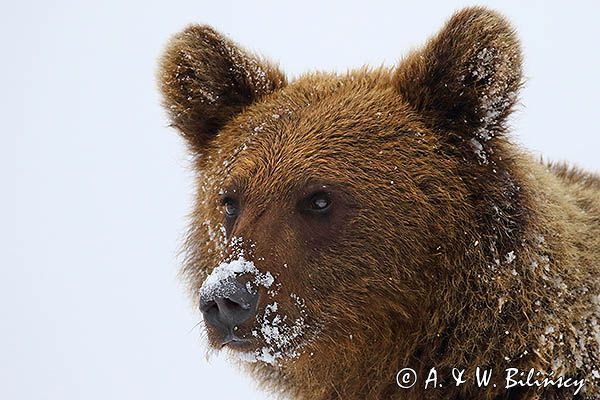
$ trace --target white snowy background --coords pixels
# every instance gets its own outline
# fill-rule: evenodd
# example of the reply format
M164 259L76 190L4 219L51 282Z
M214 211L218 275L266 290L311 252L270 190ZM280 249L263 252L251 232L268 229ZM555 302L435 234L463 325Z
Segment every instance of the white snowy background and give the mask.
M470 3L451 1L232 2L228 1L61 1L2 1L1 48L1 169L3 193L0 197L2 250L0 254L0 399L34 399L265 399L253 382L218 357L207 363L199 337L198 317L176 276L179 262L176 256L192 201L192 179L182 141L167 126L155 86L156 59L169 36L192 22L209 23L249 48L278 61L290 77L315 68L341 71L366 64L394 64L399 57L437 31L454 10ZM516 140L533 151L555 160L570 160L590 170L600 171L600 136L598 119L600 10L596 2L496 1L484 3L503 11L517 27L523 42L528 80L519 113L512 119Z

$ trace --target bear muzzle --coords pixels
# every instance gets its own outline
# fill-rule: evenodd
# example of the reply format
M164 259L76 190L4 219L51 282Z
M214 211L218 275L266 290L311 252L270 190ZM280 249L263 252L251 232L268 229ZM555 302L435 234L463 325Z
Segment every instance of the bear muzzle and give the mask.
M236 277L231 276L220 281L206 290L200 290L199 306L204 318L205 322L217 332L219 337L220 346L233 345L244 342L243 338L238 337L237 332L240 326L256 315L257 306L259 298L258 291L254 290L246 284L242 284Z

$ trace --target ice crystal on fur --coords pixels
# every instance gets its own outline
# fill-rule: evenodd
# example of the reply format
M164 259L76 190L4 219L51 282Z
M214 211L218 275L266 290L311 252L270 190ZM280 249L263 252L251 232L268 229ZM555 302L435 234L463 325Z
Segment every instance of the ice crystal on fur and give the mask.
M228 262L223 262L216 267L206 279L202 285L200 292L208 298L213 298L228 287L224 284L229 278L246 274L254 275L252 282L258 286L269 287L273 284L274 280L273 276L268 272L262 273L257 269L253 262L245 259L241 254L238 258Z
M277 302L273 302L265 307L263 314L258 317L259 328L252 331L253 336L259 338L265 345L256 350L253 354L253 358L250 353L244 353L242 357L243 361L261 361L270 364L276 364L280 358L294 358L300 355L299 351L302 344L301 338L305 335L307 329L305 305L302 299L293 293L291 297L296 305L299 316L292 318L287 315L278 313L278 306Z

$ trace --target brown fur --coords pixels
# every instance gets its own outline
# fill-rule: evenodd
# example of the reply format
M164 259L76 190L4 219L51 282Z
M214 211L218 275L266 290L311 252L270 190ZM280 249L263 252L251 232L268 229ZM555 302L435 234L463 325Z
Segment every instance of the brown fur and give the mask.
M507 21L496 13L476 6L456 13L439 34L393 69L362 69L341 75L318 73L303 75L290 84L274 65L250 55L208 27L191 26L171 40L160 63L159 82L171 120L190 144L198 173L196 207L192 215L184 273L194 294L214 267L234 254L233 238L243 238L242 249L261 271L270 271L280 285L277 292L261 291L257 320L267 304L276 301L287 319L303 318L310 330L294 340L298 355L282 359L274 366L260 362L246 366L267 386L298 399L572 399L572 389L505 390L498 374L498 387L478 388L470 382L456 388L450 378L451 368L467 368L467 377L477 365L497 371L510 367L554 372L587 379L582 399L600 399L600 391L591 371L600 369L600 281L600 179L595 175L561 165L541 165L506 139L506 120L514 105L521 82L521 56L517 38ZM298 211L297 203L311 186L323 184L331 189L335 207L327 219L310 219ZM238 197L241 213L235 222L226 223L221 205L222 193ZM396 385L396 373L406 366L419 371L420 383L409 391ZM443 376L443 388L423 390L423 381L432 366ZM249 338L258 321L252 321L239 332ZM217 345L215 333L207 326L212 345ZM301 308L293 299L296 294L305 302Z

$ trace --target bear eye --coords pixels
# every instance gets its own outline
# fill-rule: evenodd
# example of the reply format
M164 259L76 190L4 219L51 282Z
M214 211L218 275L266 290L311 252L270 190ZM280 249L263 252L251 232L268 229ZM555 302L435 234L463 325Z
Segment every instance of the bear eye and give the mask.
M231 198L226 198L223 200L223 204L225 215L229 218L236 218L238 214L238 210L239 208L237 203L238 202Z
M327 212L331 208L332 200L328 194L323 192L319 192L314 194L310 197L307 205L307 209L312 212L323 213Z

